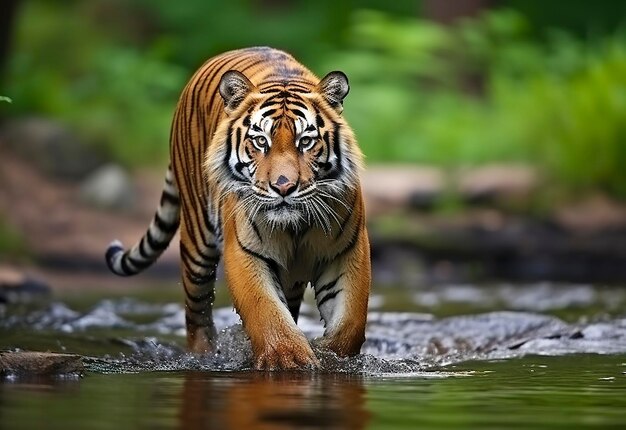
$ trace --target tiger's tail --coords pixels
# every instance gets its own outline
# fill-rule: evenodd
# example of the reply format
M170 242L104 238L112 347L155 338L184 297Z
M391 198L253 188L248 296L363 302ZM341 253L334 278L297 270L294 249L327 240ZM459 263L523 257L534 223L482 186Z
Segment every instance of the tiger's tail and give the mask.
M107 265L112 272L120 276L131 276L139 273L154 263L167 247L178 229L180 221L180 203L179 192L170 166L166 172L165 183L159 206L146 232L138 242L130 250L125 250L123 244L117 240L112 241L107 249L105 256Z

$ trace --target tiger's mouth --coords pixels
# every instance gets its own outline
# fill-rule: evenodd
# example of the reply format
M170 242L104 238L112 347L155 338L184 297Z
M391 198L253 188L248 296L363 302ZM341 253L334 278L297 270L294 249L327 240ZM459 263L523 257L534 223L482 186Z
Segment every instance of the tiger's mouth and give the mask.
M301 224L304 218L302 211L296 204L288 202L287 199L267 207L263 209L264 218L270 223L275 225L284 227L288 225L295 226Z
M268 208L268 210L280 210L280 209L293 207L293 205L289 203L285 200L282 201Z

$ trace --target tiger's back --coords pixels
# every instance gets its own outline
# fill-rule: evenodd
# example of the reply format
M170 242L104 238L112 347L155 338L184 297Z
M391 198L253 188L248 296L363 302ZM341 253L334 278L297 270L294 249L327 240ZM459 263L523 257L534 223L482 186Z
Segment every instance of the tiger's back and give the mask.
M171 160L160 205L148 231L134 247L127 251L115 241L107 252L107 261L114 272L124 276L134 274L151 264L165 248L179 225L181 237L180 248L185 295L188 347L197 352L209 351L215 334L211 313L216 266L223 255L227 281L234 303L252 343L256 368L288 368L317 363L310 346L296 325L302 296L307 285L313 286L326 331L320 342L341 355L357 354L363 341L370 280L369 245L365 229L363 205L358 176L362 157L351 130L341 115L343 99L349 90L346 76L336 71L320 80L288 54L269 48L250 48L226 53L208 60L194 75L181 94L172 125L170 147Z

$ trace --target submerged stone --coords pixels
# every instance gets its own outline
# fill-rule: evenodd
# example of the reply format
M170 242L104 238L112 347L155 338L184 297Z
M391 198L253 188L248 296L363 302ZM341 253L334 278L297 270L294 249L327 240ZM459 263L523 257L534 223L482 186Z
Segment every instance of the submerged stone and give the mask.
M23 376L53 376L82 373L84 369L81 356L73 354L66 354L43 352L17 351L19 352L0 352L0 376L12 375Z

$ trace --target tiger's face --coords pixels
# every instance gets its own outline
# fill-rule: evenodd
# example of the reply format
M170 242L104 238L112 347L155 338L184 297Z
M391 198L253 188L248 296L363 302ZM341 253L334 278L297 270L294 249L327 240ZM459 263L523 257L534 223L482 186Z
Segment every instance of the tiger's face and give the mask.
M361 157L351 131L341 116L342 102L349 89L347 78L340 72L331 72L316 86L307 87L299 83L285 83L266 85L256 89L242 73L230 71L225 74L220 85L220 89L228 116L228 124L220 162L208 163L221 171L222 193L235 192L239 197L238 209L246 211L251 219L263 221L273 227L298 227L304 225L317 224L328 232L337 220L336 206L343 203L346 192L353 186Z

